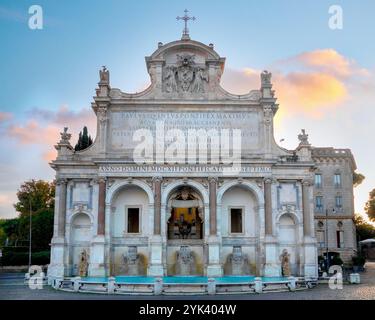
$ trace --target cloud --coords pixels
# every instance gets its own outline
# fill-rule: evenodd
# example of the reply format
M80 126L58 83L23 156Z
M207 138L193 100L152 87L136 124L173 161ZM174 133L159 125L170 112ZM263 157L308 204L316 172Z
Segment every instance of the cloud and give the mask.
M274 62L269 68L273 75L272 81L274 86L276 96L280 105L278 118L285 115L292 116L296 114L302 114L317 118L321 117L324 112L341 107L349 99L353 84L357 87L359 83L370 92L374 87L368 88L369 79L373 76L369 70L360 67L355 61L344 56L333 49L319 49L314 51L304 52L299 54L285 59ZM260 86L260 72L262 71L247 67L240 70L226 69L223 75L222 84L225 89L236 94L243 94L247 93L252 89L258 89Z
M53 146L59 141L63 127L69 127L69 131L72 135L71 144L74 145L79 133L85 125L87 126L90 134L93 138L95 137L96 121L96 117L93 111L84 109L76 111L72 111L66 106L61 106L58 110L54 111L40 108L35 108L27 112L26 113L29 119L25 123L13 121L6 129L6 135L11 138L16 140L19 145L37 145L42 147L42 151L41 155L42 159L49 162L56 158L56 151Z
M11 113L7 112L0 112L0 123L6 122L7 121L11 119L13 115Z
M334 109L347 99L348 94L346 86L343 82L331 75L323 73L312 73L295 72L284 75L280 74L275 76L274 86L278 100L283 109L289 114L302 113L315 117L320 117L323 113L329 109Z
M56 111L39 108L34 108L28 112L29 116L42 121L46 122L51 123L57 126L63 127L67 126L73 130L82 130L83 126L87 126L91 131L95 131L96 127L96 118L94 112L89 108L76 111L70 110L68 106L63 105Z
M24 125L12 125L9 127L7 132L9 136L17 140L19 143L24 145L31 144L49 145L51 146L57 141L59 134L59 129L52 125L47 125L46 127L42 127L38 122L34 120L30 120Z
M345 57L333 49L320 49L308 52L304 52L287 60L287 63L295 64L298 63L305 67L309 67L315 70L335 75L336 76L344 78L356 74L364 75L368 75L368 71L363 68L359 68L354 60Z
M49 163L50 162L53 160L55 160L57 156L57 151L53 149L48 151L47 151L42 154L42 158Z

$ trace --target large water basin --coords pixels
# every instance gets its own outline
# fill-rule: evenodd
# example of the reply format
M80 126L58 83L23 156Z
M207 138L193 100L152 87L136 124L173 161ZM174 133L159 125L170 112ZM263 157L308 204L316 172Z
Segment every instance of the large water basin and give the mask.
M167 277L162 277L163 283L168 284L208 284L208 277L204 276L165 276ZM115 276L115 282L118 283L141 284L150 284L155 282L156 277L142 276ZM216 282L224 284L237 283L251 283L255 281L255 276L248 275L250 276L231 276L215 277ZM108 277L86 277L81 279L82 282L95 283L104 283L108 282ZM288 277L260 277L263 282L267 283L288 281Z

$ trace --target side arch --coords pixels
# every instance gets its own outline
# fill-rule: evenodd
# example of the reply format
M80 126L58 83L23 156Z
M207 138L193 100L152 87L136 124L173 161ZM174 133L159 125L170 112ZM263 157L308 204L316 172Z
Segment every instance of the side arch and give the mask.
M221 205L223 196L226 191L235 186L244 186L254 194L256 198L257 202L260 207L264 206L264 199L263 192L255 183L251 181L236 180L232 180L225 183L218 189L217 194L217 205Z
M150 206L154 204L154 194L150 186L146 183L140 180L134 179L126 179L128 180L123 180L115 182L107 191L106 196L106 205L110 205L114 197L118 191L127 186L137 186L144 190L148 196Z

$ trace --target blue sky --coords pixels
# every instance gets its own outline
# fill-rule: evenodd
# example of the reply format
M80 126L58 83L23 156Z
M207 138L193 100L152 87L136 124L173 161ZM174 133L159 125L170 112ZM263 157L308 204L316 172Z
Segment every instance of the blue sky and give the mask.
M284 98L285 105L279 105L284 115L277 121L276 136L285 139L285 147L295 148L298 132L303 126L309 131L311 142L315 145L328 145L351 148L355 154L360 171L367 176L366 183L356 191L356 204L360 212L370 190L375 187L375 179L363 135L371 137L375 114L370 106L373 102L375 60L374 23L375 1L303 1L299 0L235 1L154 1L144 0L132 1L116 0L104 1L82 0L70 1L46 0L42 1L10 0L0 0L0 62L0 112L5 115L0 120L0 148L10 151L0 153L1 178L8 183L0 182L0 218L16 215L11 205L15 200L15 192L21 182L34 177L50 179L54 176L43 156L47 149L41 142L32 143L23 136L22 130L39 128L43 134L53 134L55 126L70 125L76 132L85 122L85 116L80 119L78 115L90 114L90 105L98 79L98 69L105 64L111 72L111 85L127 92L140 91L149 81L144 58L156 49L159 41L166 43L180 38L184 23L176 21L176 15L182 16L185 7L198 19L189 25L191 37L206 44L214 42L216 51L226 58L227 87L235 90L243 85L252 85L254 81L243 72L248 69L260 71L267 68L276 73L280 88L284 88L283 80L291 82L290 75L292 71L304 72L311 64L306 65L306 58L303 53L317 54L318 50L332 50L351 66L351 77L337 78L345 87L348 96L345 101L330 99L322 103L318 116L301 103L301 112L296 112L298 101L294 100L295 106L289 105L290 100ZM344 29L333 31L328 28L328 8L335 3L341 5L344 13ZM44 16L44 30L32 30L28 28L28 8L34 4L42 5ZM68 124L63 122L59 112L63 106ZM243 79L243 84L231 81L237 72L240 76L235 79ZM368 71L368 77L363 76L359 69ZM45 140L57 141L59 137L54 136ZM367 90L363 89L364 83L369 84ZM14 177L9 184L10 172ZM70 115L74 124L68 122ZM29 124L30 118L36 122ZM351 93L361 92L360 96Z

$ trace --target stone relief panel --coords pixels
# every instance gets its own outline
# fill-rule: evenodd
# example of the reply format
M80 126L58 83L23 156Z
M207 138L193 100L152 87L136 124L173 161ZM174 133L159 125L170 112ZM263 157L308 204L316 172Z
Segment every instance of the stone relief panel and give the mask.
M299 189L295 182L291 183L280 183L280 184L277 188L277 201L278 209L281 210L283 209L289 211L293 211L297 209L299 209Z
M82 211L83 210L92 209L93 193L93 186L88 182L74 182L70 184L69 191L69 208Z

